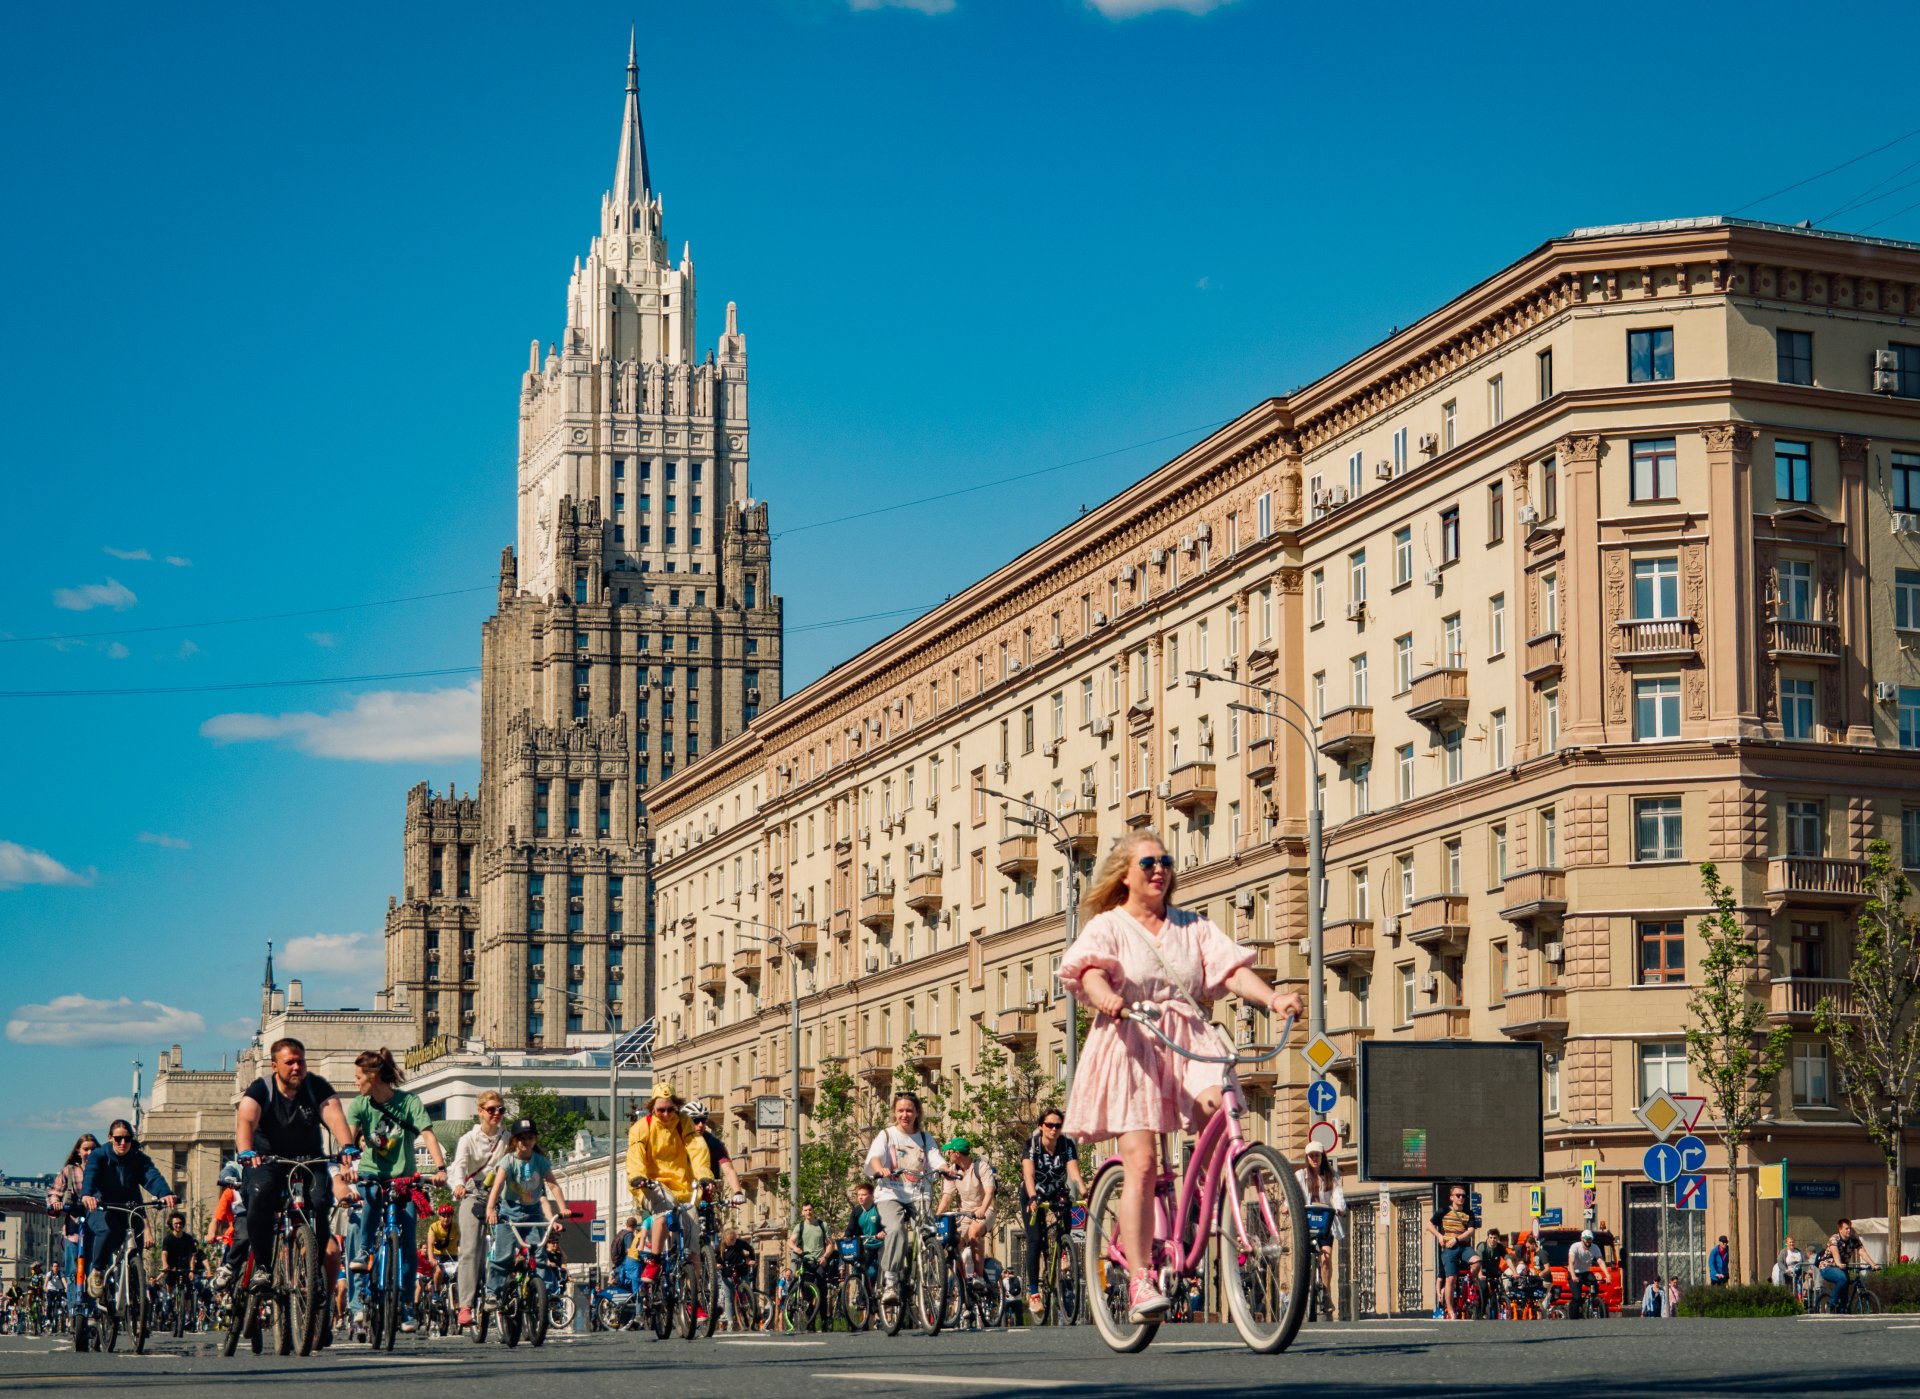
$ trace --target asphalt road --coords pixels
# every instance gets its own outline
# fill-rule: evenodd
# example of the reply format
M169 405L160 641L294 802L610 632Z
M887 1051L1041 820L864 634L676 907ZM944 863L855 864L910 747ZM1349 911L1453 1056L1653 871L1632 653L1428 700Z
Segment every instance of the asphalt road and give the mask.
M1310 1326L1282 1357L1247 1354L1227 1327L1169 1326L1139 1357L1110 1354L1090 1327L888 1338L878 1334L798 1338L749 1337L659 1342L648 1335L555 1336L540 1350L404 1337L393 1355L348 1345L307 1360L241 1355L225 1361L204 1341L156 1338L149 1356L77 1354L51 1340L0 1337L0 1393L163 1390L169 1399L234 1395L282 1387L299 1395L380 1393L446 1399L625 1399L654 1392L679 1398L790 1399L812 1394L950 1396L1155 1394L1175 1390L1267 1395L1278 1385L1302 1386L1343 1399L1391 1399L1395 1396L1558 1390L1580 1399L1691 1399L1696 1396L1920 1394L1920 1315L1869 1319L1732 1321L1619 1319L1604 1323L1455 1323L1386 1321Z

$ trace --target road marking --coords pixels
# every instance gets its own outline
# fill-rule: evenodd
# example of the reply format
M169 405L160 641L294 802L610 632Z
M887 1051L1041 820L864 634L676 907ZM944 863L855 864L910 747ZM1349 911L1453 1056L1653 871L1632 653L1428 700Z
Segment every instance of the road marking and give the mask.
M1027 1377L987 1378L972 1376L935 1375L911 1372L877 1372L818 1372L812 1378L827 1380L846 1380L902 1384L929 1384L979 1388L1024 1390L1065 1388L1082 1383L1081 1381L1038 1379Z
M743 1337L736 1339L724 1339L716 1338L715 1344L726 1346L808 1347L823 1347L828 1343L822 1340L796 1340L760 1339Z
M1427 1326L1387 1327L1383 1326L1368 1326L1364 1327L1342 1327L1337 1330L1310 1334L1322 1334L1334 1336L1365 1334L1407 1334L1411 1332L1422 1332L1435 1329Z
M334 1359L346 1362L356 1362L371 1360L381 1364L416 1365L439 1365L465 1363L467 1357L450 1355L443 1357L421 1357L399 1356L372 1351L359 1351L345 1352L331 1349Z

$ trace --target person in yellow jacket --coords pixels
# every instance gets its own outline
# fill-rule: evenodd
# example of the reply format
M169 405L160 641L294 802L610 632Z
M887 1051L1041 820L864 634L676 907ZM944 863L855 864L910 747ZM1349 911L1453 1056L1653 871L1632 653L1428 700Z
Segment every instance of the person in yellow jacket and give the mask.
M646 1225L648 1244L643 1256L642 1282L652 1282L658 1274L658 1256L664 1244L668 1210L680 1210L684 1247L693 1254L701 1247L700 1219L692 1204L697 1187L714 1179L709 1150L698 1127L680 1113L681 1100L670 1083L655 1087L647 1112L635 1120L629 1132L626 1160L630 1189L638 1211L651 1216Z

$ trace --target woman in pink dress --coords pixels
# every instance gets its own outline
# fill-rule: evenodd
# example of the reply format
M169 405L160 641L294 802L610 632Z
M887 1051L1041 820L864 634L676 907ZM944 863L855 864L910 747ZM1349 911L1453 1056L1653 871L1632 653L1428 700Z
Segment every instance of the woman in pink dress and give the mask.
M1160 1029L1177 1044L1217 1056L1221 1045L1196 1006L1231 992L1278 1015L1302 1013L1301 997L1277 992L1249 967L1255 956L1202 915L1170 906L1174 864L1157 835L1141 830L1122 839L1104 860L1081 905L1086 924L1067 953L1059 973L1068 990L1098 1013L1082 1051L1066 1113L1066 1130L1082 1141L1117 1137L1124 1173L1118 1223L1120 1240L1131 1267L1130 1302L1134 1321L1156 1318L1170 1306L1151 1269L1132 1262L1152 1258L1152 1216L1157 1134L1199 1129L1220 1105L1223 1067L1192 1062L1162 1047L1145 1028L1121 1016L1125 1006L1146 1000L1161 1008Z

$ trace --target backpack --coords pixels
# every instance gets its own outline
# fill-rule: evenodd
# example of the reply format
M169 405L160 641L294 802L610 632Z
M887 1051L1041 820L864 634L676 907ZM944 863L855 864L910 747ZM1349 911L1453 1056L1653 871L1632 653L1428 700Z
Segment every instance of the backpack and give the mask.
M1658 1284L1649 1283L1643 1298L1642 1311L1643 1317L1659 1317L1662 1313L1662 1291Z

